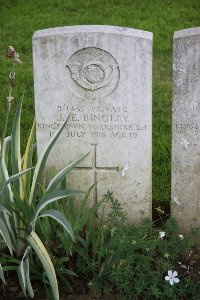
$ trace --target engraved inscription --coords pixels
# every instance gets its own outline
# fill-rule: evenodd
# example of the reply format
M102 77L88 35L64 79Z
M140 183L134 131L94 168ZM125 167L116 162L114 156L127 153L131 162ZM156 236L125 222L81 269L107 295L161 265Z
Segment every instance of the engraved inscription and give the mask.
M138 138L142 134L144 134L150 130L148 125L140 123L141 124L136 123L131 119L126 106L97 106L85 107L84 105L78 106L58 105L56 107L54 116L56 117L53 122L45 123L37 123L37 130L42 130L49 132L49 137L53 135L59 128L70 112L69 121L65 126L65 129L62 136L66 138L88 138L92 141L96 141L98 139L104 139L106 138L122 140L127 139L134 139Z
M84 48L74 53L69 59L66 65L70 74L68 77L68 83L71 90L78 96L82 98L93 99L101 98L106 96L112 92L116 87L119 81L120 76L118 63L112 55L106 51L100 48L88 47L89 48Z
M178 130L198 130L199 128L199 124L195 123L176 123L175 125L175 129Z
M200 110L200 103L195 103L197 104L192 105L192 110L196 112L199 112Z

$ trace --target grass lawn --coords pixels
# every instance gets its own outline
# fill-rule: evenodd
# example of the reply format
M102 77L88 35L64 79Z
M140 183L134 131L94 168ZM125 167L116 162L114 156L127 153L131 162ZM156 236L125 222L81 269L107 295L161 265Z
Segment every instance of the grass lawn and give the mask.
M32 59L32 36L35 31L41 29L62 26L89 24L103 24L121 26L135 28L154 32L153 96L153 198L154 202L159 203L170 200L170 183L171 117L172 81L172 42L173 32L181 29L200 26L200 0L142 0L87 0L83 1L79 0L47 0L44 2L40 0L0 0L0 132L2 130L4 112L8 85L7 75L9 71L9 62L5 57L5 52L8 45L12 45L19 53L23 64L17 67L17 87L14 95L16 100L20 98L24 90L26 90L26 94L22 117L23 139L25 140L31 127L34 114L33 76ZM14 102L10 120L16 108L17 101Z

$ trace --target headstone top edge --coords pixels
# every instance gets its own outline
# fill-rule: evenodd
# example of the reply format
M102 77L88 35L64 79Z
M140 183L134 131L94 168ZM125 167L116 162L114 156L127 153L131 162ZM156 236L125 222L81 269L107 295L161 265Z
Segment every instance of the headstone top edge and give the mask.
M38 38L57 35L61 34L72 33L79 33L83 32L87 33L113 33L142 38L152 40L153 38L153 33L148 31L145 31L137 29L124 27L115 26L103 25L76 25L74 26L68 26L52 28L39 30L34 32L33 39L33 40Z
M196 35L200 35L200 27L196 27L194 28L190 28L177 31L174 32L174 34L173 38L176 39L189 36Z

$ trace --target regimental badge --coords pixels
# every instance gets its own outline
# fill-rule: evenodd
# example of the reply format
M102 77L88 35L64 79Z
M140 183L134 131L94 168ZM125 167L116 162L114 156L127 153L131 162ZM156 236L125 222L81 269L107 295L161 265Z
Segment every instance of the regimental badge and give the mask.
M88 47L90 48L84 48L74 53L69 59L66 66L67 66L70 72L72 80L81 88L88 91L88 94L86 91L82 91L85 97L94 99L103 97L107 95L113 91L117 85L119 81L119 67L117 62L111 54L106 51L102 49L98 48ZM81 98L81 90L72 84L72 88L77 95L77 92Z

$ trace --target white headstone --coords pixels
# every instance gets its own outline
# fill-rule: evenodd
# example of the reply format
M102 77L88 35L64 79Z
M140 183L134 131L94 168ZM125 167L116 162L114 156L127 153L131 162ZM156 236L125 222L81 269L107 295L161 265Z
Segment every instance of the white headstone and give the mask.
M151 207L152 147L151 143L152 111L152 33L133 29L108 26L72 26L68 27L57 28L38 31L33 35L34 78L35 82L35 101L38 156L50 138L70 113L70 119L65 129L51 153L47 167L55 167L59 170L82 155L90 151L90 155L82 163L71 176L72 187L89 188L94 182L98 182L93 192L93 201L99 201L108 190L113 191L114 195L123 205L131 222L140 222L146 217L151 217Z
M200 227L200 28L192 28L175 32L174 37L174 50L173 73L173 80L174 84L173 91L173 128L172 151L172 214L177 220L183 230L187 231L192 227Z

